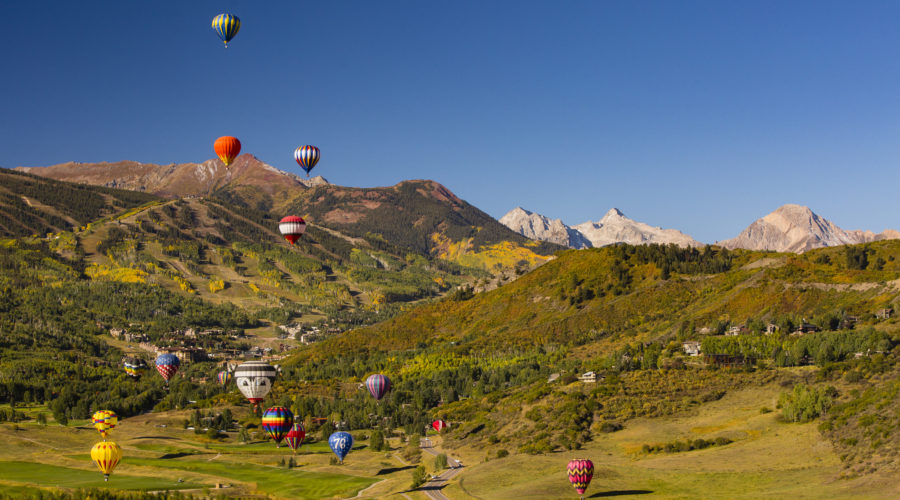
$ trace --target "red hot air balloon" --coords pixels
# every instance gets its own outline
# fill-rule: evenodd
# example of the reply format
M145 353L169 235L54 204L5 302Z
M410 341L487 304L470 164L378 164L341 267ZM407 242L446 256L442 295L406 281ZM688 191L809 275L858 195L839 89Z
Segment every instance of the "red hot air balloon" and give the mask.
M214 151L226 166L230 164L239 154L241 150L241 143L237 138L229 136L223 136L215 140L214 147Z
M587 459L573 459L568 463L567 470L568 478L582 499L585 491L588 487L591 481L594 471L594 467L592 461Z
M285 435L284 440L295 454L297 449L299 449L306 435L304 426L301 423L295 422L289 432Z
M286 216L279 223L279 230L286 240L290 242L292 246L304 234L306 227L306 223L302 217L296 216Z
M391 383L387 376L379 374L373 374L368 377L365 383L366 386L369 391L376 400L380 400L391 388Z
M441 432L444 429L448 427L448 425L445 421L438 419L440 420L435 420L432 424L433 429L437 432Z

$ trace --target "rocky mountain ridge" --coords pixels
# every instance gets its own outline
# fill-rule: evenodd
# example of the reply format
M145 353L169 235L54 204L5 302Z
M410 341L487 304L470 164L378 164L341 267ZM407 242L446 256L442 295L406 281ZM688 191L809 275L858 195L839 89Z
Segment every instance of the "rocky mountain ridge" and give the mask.
M731 239L716 243L728 249L741 248L755 250L767 250L800 253L817 248L849 244L856 244L882 240L900 238L900 232L889 229L877 234L871 231L853 230L845 230L813 212L809 207L793 204L786 204L769 214L755 221L737 236Z
M627 217L617 208L612 208L597 222L590 221L574 226L567 226L559 219L552 220L542 215L517 207L502 217L499 221L511 229L529 238L553 242L573 248L599 247L617 243L625 243L638 245L651 243L666 244L672 243L684 247L697 247L703 244L675 229L664 229L633 220Z

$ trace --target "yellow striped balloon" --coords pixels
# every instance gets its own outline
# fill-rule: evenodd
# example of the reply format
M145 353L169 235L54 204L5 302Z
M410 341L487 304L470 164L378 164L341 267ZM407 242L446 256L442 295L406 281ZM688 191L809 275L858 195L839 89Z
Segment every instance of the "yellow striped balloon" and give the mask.
M216 16L212 21L212 28L227 47L227 43L237 34L240 28L240 19L236 16L227 13L223 13Z
M110 430L116 426L119 421L115 412L108 410L101 410L94 413L92 417L92 422L94 426L100 433L103 438L106 438Z
M95 444L91 450L91 458L104 475L104 480L108 481L109 476L115 468L122 458L122 452L120 447L114 442L108 441L104 441Z

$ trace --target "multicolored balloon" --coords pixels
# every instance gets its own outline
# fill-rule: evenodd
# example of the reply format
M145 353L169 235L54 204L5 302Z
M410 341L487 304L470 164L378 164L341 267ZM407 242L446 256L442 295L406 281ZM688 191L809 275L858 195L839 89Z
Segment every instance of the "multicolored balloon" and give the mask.
M229 383L233 376L232 372L227 369L226 370L220 371L217 376L217 379L220 385L225 386Z
M298 216L287 216L279 221L279 230L286 240L290 242L292 246L304 233L307 225L304 219Z
M92 415L92 421L93 425L100 433L105 440L110 430L116 427L118 420L116 413L109 410L99 410Z
M142 358L134 357L126 357L123 362L124 368L127 375L136 378L140 378L143 374L147 367L146 362Z
M277 368L263 361L248 361L235 368L234 373L236 384L243 395L252 403L257 404L262 401L271 389L277 374Z
M591 481L594 471L594 466L591 460L585 459L573 459L568 463L567 470L568 478L570 482L575 488L578 494L583 496Z
M438 432L440 432L444 429L448 427L448 425L445 421L438 419L440 420L435 420L432 424L433 429Z
M299 449L306 435L304 425L296 421L289 432L285 436L284 440L295 454L297 449Z
M264 413L261 421L263 430L273 439L278 447L281 441L291 429L293 424L293 414L287 407L275 406L267 409Z
M297 148L294 153L295 160L298 164L306 173L308 178L310 172L316 165L320 158L320 151L318 147L309 145L305 145Z
M387 376L380 374L373 374L368 377L365 383L366 386L369 391L376 400L380 400L391 388L391 382Z
M227 44L238 32L240 28L240 19L236 16L227 13L223 13L214 17L212 21L212 28L224 43L227 49Z
M353 436L349 433L340 431L342 432L336 432L331 435L328 440L329 446L339 459L341 463L346 456L351 450L354 443Z
M115 468L122 458L122 452L120 447L114 442L108 441L104 441L95 444L92 448L90 454L91 458L104 475L104 480L108 481L109 476Z
M170 379L178 370L180 366L180 359L175 355L170 353L166 353L158 356L155 361L156 369L164 379L167 386Z
M241 148L241 143L237 138L229 136L218 137L214 143L214 151L223 163L227 166L240 154Z

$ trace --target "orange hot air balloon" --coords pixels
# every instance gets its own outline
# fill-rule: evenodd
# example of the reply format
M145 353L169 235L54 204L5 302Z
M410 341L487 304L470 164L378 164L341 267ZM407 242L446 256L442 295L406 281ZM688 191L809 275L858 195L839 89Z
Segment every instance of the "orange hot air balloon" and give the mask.
M241 143L237 138L229 136L224 136L217 139L214 144L214 151L226 166L230 164L239 154L241 150Z

